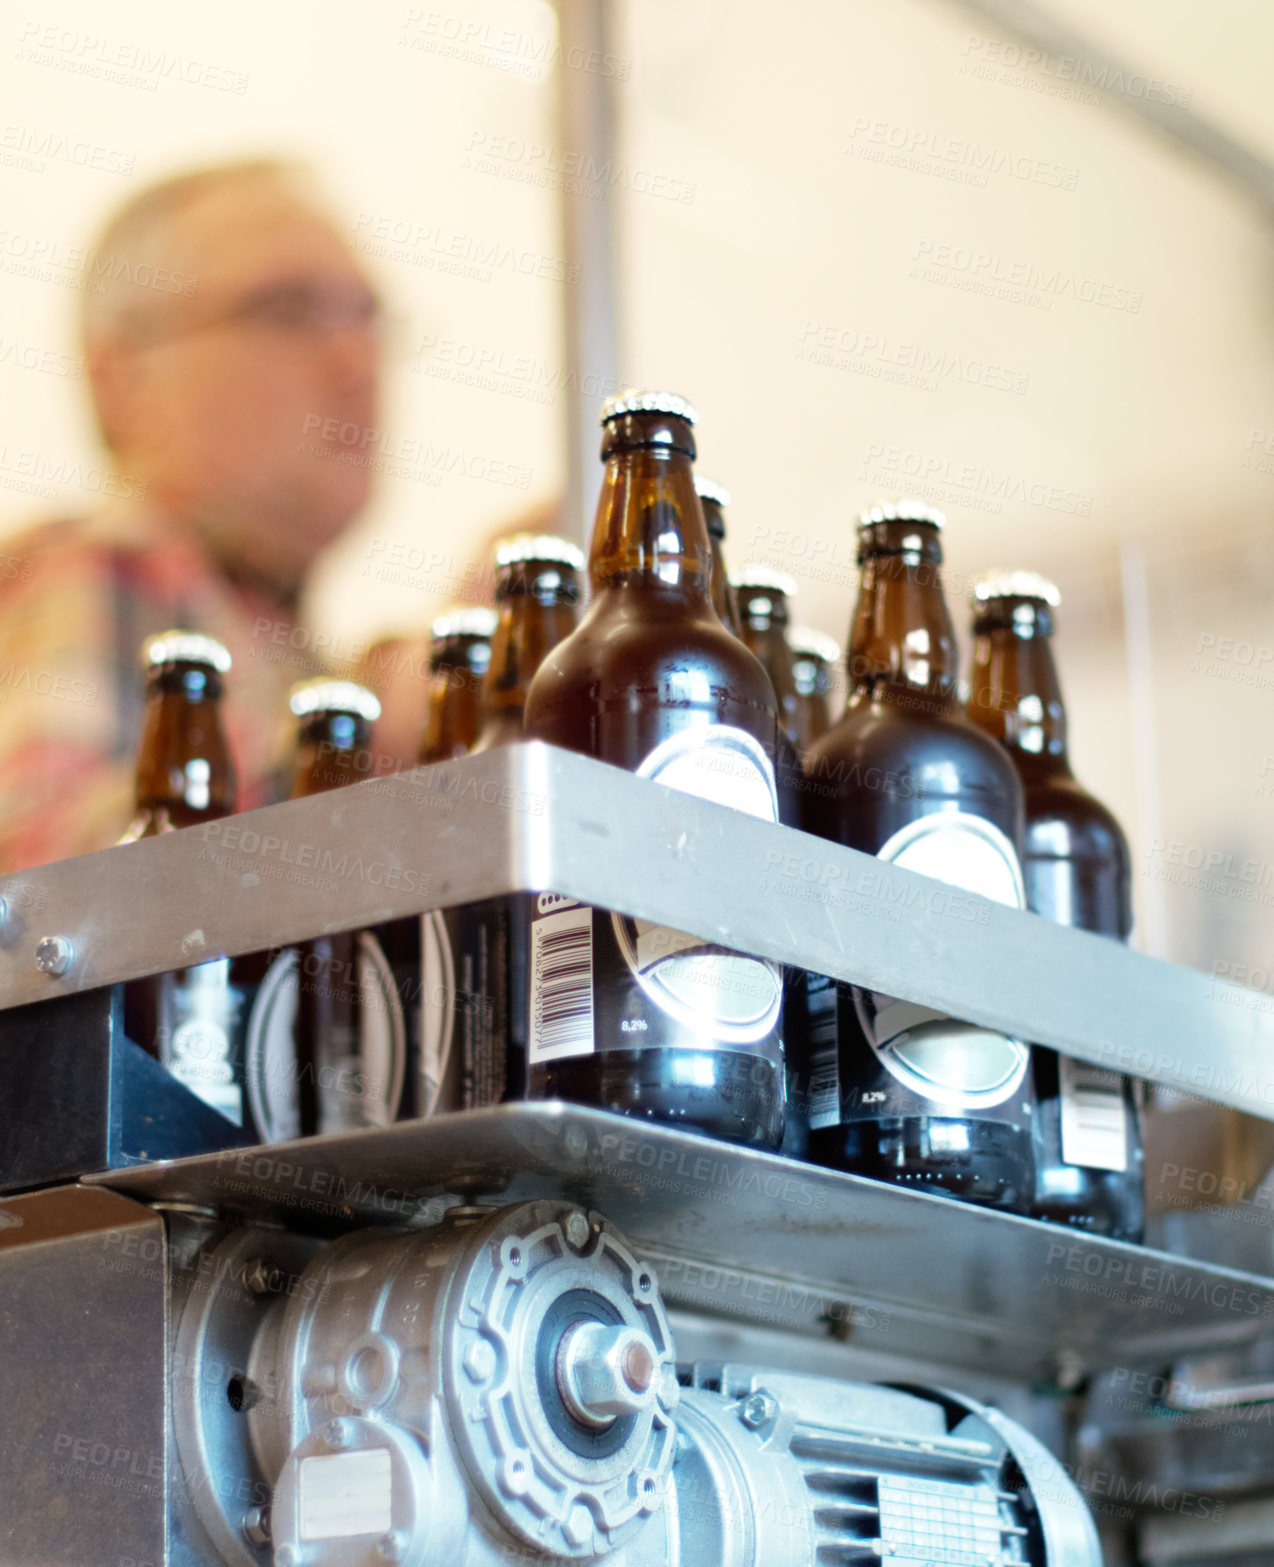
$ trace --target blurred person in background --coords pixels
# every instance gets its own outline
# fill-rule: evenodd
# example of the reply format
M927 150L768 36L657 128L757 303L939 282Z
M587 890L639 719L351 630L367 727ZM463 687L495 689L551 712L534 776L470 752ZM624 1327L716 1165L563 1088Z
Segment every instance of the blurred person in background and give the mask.
M285 691L308 670L297 665L296 607L302 577L317 555L341 534L367 501L371 469L338 459L322 428L375 425L379 370L380 303L362 269L296 167L260 159L214 167L172 178L139 194L112 219L89 254L83 305L83 348L99 430L111 455L110 495L89 515L53 519L6 540L10 568L0 581L0 872L109 845L127 825L143 704L138 655L144 637L170 627L196 628L223 641L234 659L225 707L243 809L267 802L291 743Z

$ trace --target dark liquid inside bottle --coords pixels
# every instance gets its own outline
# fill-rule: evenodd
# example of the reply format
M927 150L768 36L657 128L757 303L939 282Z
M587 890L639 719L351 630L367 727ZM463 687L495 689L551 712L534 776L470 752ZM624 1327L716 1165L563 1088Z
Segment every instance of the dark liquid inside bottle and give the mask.
M736 593L728 574L724 557L724 542L726 535L724 512L724 493L719 486L699 480L697 488L709 538L711 555L711 571L710 578L712 602L721 621L735 636L743 636Z
M939 527L921 517L871 514L860 530L861 587L847 659L851 694L844 715L810 752L805 821L811 832L1018 908L1024 904L1017 850L1021 832L1021 790L1005 752L969 722L957 697L954 633L941 589ZM811 1100L810 1158L834 1167L995 1207L1025 1210L1033 1188L1032 1103L1028 1047L995 1031L955 1020L923 1006L812 976L808 993Z
M548 656L533 684L526 712L527 735L699 793L774 820L778 810L773 765L777 718L772 687L757 661L723 625L710 599L710 545L694 486L690 422L673 412L627 411L606 419L603 442L606 471L590 556L592 602L577 630ZM532 1007L529 1090L533 1098L559 1097L631 1115L670 1122L732 1140L777 1148L784 1129L784 1088L779 966L731 953L706 941L544 894L537 899L532 934Z
M832 668L829 657L839 661L839 650L832 648L825 653L800 640L801 633L792 634L792 663L796 694L794 739L799 753L804 756L815 742L823 737L831 726L830 696L832 688Z
M136 776L136 814L121 842L126 843L229 816L234 811L235 773L221 722L222 670L230 664L224 648L192 633L167 633L148 642L147 703ZM124 1022L126 1035L157 1058L184 1086L238 1127L246 1125L241 1021L246 1000L237 960L222 959L129 982L124 988Z
M975 645L969 708L971 718L1005 745L1023 783L1025 802L1023 865L1028 907L1048 919L1126 941L1131 928L1130 857L1125 836L1111 813L1081 787L1071 772L1066 752L1066 718L1051 648L1053 617L1045 598L999 592L979 602L974 615ZM1036 1217L1124 1240L1140 1241L1145 1218L1141 1134L1133 1084L1126 1077L1060 1057L1056 1051L1037 1045L1032 1048L1036 1098L1036 1185L1031 1211Z
M418 755L418 764L425 765L461 758L473 748L482 725L483 711L481 694L491 655L491 640L496 618L488 609L459 610L439 618L433 627L426 722Z
M426 914L421 932L426 988L422 1003L425 1114L478 1107L525 1097L532 896L523 894ZM518 742L523 738L523 714L531 682L544 657L575 628L584 556L576 546L551 536L520 535L503 541L497 551L496 599L498 619L481 694L482 722L474 753Z

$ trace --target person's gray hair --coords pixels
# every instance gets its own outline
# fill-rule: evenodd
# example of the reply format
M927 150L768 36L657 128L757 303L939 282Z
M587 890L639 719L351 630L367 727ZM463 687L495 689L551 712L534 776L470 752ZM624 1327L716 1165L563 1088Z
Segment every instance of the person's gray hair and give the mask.
M145 337L148 325L164 319L178 296L193 297L198 291L197 259L181 252L177 230L186 209L209 194L270 184L308 204L318 204L303 165L279 159L257 158L206 167L171 177L143 189L112 216L86 254L83 271L81 325L83 340L90 347L105 340L139 340Z

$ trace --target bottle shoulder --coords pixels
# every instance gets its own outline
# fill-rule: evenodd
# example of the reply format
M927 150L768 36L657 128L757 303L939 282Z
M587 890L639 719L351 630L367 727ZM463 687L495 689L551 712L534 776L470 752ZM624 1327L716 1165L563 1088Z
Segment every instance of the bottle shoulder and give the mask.
M811 769L847 762L886 767L897 773L917 774L938 768L1002 781L1011 793L1019 783L1016 769L1004 747L976 726L955 706L935 713L931 705L914 711L896 702L862 701L847 708L838 721L809 749Z
M873 853L900 828L929 813L954 810L982 818L1000 829L1016 848L1021 842L1022 792L1019 777L1004 749L970 723L959 709L917 712L893 703L863 701L848 709L840 721L810 749L802 791L802 824L811 832Z
M774 711L775 699L769 678L759 661L714 615L601 613L588 612L578 626L546 655L533 680L526 704L526 730L542 723L549 712L570 701L586 704L610 703L629 694L645 698L681 700L697 705L709 703L714 688L726 687L734 700Z
M1128 843L1122 828L1112 812L1067 772L1024 779L1025 824L1024 841L1027 854L1054 857L1079 858L1113 858L1125 863L1131 858Z

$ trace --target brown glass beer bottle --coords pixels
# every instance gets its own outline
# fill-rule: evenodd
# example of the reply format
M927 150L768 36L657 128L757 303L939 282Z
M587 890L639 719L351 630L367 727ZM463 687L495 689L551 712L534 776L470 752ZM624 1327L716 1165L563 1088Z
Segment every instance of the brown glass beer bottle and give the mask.
M481 726L472 750L480 751L521 740L523 715L530 683L545 655L574 629L580 597L580 575L586 563L582 549L565 539L544 535L520 534L501 541L496 548L496 627L491 643L490 659L480 692Z
M865 512L859 526L860 589L847 656L849 695L844 715L811 750L805 814L809 830L900 866L1019 908L1025 906L1019 856L1023 796L1014 768L1002 748L969 722L957 695L956 639L941 585L941 515L918 503L902 503ZM1030 1054L1027 1044L910 1002L812 977L809 992L811 1070L810 1155L819 1162L922 1190L942 1191L976 1202L1025 1211L1033 1190Z
M471 1108L525 1097L531 896L517 895L426 914L422 926L423 977L421 1028L424 1114ZM529 686L544 656L574 629L586 557L569 541L549 535L519 534L499 542L496 549L496 597L498 621L482 692L482 723L474 753L518 742L523 738L523 715Z
M835 639L815 629L802 627L789 630L787 638L792 655L792 668L796 693L795 722L795 744L802 757L814 742L821 738L831 726L830 698L835 667L841 658L841 650Z
M1028 571L992 572L974 587L973 611L974 650L968 709L971 719L1005 746L1024 786L1025 812L1022 864L1028 907L1048 919L1126 941L1132 926L1130 854L1116 818L1075 780L1067 756L1067 720L1051 644L1060 593L1052 583ZM1144 1216L1144 1181L1140 1127L1133 1086L1126 1078L1035 1044L1032 1049L1036 1099L1036 1182L1033 1215L1128 1241L1140 1240Z
M256 994L247 1035L246 1079L253 1122L262 1141L389 1124L399 1113L407 1070L406 1028L395 978L375 932L342 931L307 941L276 954ZM288 702L298 724L291 793L293 800L336 789L372 776L371 727L381 712L375 694L354 682L318 677L293 686ZM321 844L312 874L322 876L324 869Z
M608 400L602 414L605 471L590 553L591 602L577 630L549 654L533 682L526 710L526 734L763 817L778 818L773 758L778 725L772 688L757 660L724 627L711 601L711 547L694 483L693 409L674 394L630 392ZM529 1074L531 1097L565 1099L672 1122L742 1142L776 1147L784 1130L784 1088L780 968L689 935L545 894L538 897L532 927Z
M796 583L791 577L764 564L749 564L733 575L732 583L736 594L743 641L756 656L770 677L778 701L780 724L793 746L797 743L797 696L792 654L786 638L789 615L789 601L796 591Z
M456 608L433 621L427 717L417 760L422 765L452 760L467 754L477 739L481 723L481 689L491 658L491 641L498 622L494 611L481 606Z
M219 641L195 631L171 630L146 639L142 650L147 696L135 786L136 814L120 842L127 843L234 814L236 788L235 771L221 721L223 678L232 665L229 653ZM245 997L231 974L231 961L223 957L189 968L130 982L125 987L125 1031L191 1091L237 1126L244 1126L244 1084L240 1022Z
M730 503L730 496L724 486L708 478L696 474L695 483L710 542L712 560L711 571L712 601L720 619L737 637L742 635L737 599L725 565L723 549L726 532L724 512Z

